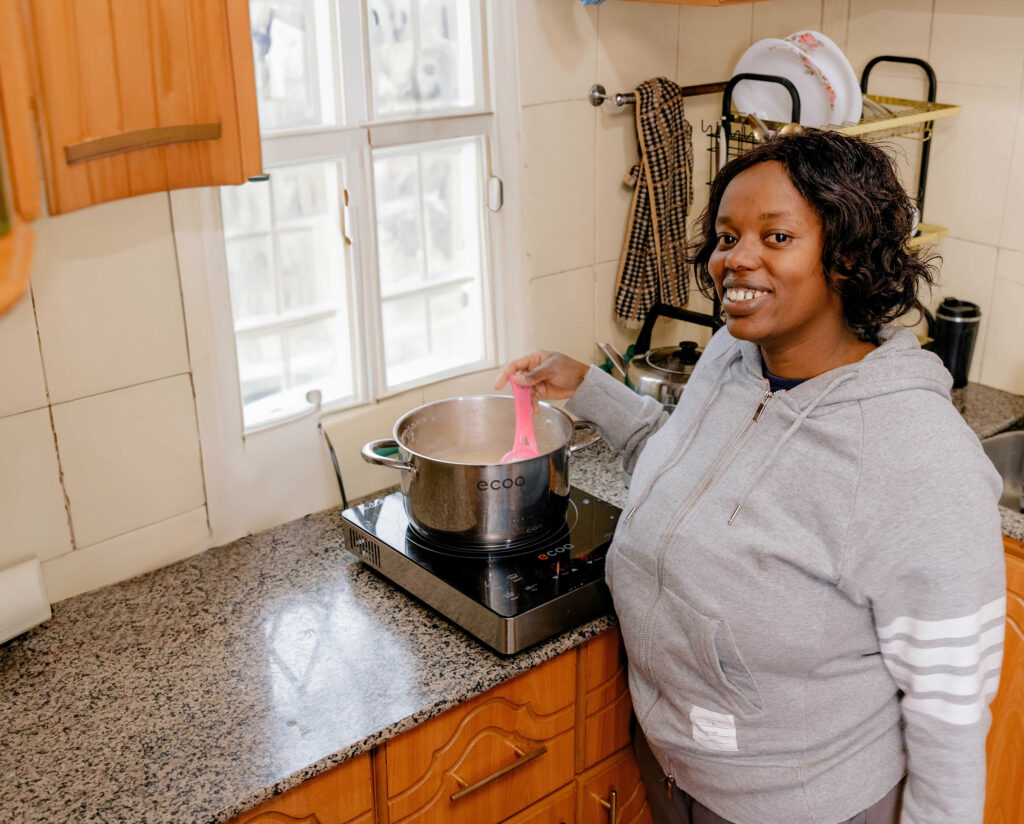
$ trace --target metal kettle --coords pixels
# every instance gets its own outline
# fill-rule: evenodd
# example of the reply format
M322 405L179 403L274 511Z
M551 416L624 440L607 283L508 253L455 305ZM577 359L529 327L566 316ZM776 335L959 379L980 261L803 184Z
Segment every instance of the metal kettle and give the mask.
M611 344L599 342L598 347L609 359L614 367L622 376L628 386L639 394L651 396L660 402L670 412L674 409L699 358L701 351L695 341L682 341L676 346L662 347L650 350L650 342L656 318L663 316L707 326L715 330L723 324L716 315L706 315L664 304L655 304L645 317L644 323L633 349L633 354L628 359L615 350Z

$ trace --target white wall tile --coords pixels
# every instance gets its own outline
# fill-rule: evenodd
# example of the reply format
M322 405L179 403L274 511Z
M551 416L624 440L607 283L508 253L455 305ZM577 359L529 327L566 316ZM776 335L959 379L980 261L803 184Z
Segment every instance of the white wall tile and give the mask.
M598 111L596 151L596 239L595 260L599 262L619 259L622 250L630 208L636 189L625 184L624 179L630 169L638 160L638 143L633 106L618 111L604 107Z
M30 295L26 296L0 317L0 378L2 385L0 392L0 417L40 408L47 405L47 401L34 314Z
M1005 201L1000 234L1000 244L1005 247L1024 251L1024 94L1018 104L1016 123L1014 131L1015 135L1006 197Z
M845 52L848 34L849 10L850 0L823 0L822 17L822 32L836 43L839 48Z
M552 2L548 0L515 0L519 63L520 94L522 105L584 99L591 85L597 82L597 42L598 8L582 6L579 2ZM607 89L613 95L616 90Z
M858 76L869 60L879 55L893 55L929 58L929 44L933 0L849 0L849 20L845 52ZM886 75L917 78L921 73L917 67L885 63L873 69L871 77ZM874 80L869 89L875 93Z
M83 547L126 533L202 506L205 500L195 408L190 377L176 376L53 406L54 423L77 546Z
M1024 4L1017 0L971 0L970 4L959 0L936 0L931 36L930 61L938 77L945 82L968 83L1004 88L1019 88L1024 67Z
M578 360L588 362L594 357L595 331L594 319L595 291L594 283L595 273L591 266L531 280L529 287L529 316L527 322L529 338L533 343L534 348L558 350Z
M37 252L33 269L33 284L44 363L52 402L56 403L188 371L183 313L167 196L161 193L117 201L38 221Z
M1006 249L999 249L996 267L996 278L1024 285L1024 253ZM1020 350L1024 355L1024 345Z
M201 552L210 546L206 507L202 506L166 520L55 558L43 563L43 573L50 601L54 602L154 570Z
M997 251L995 247L946 237L938 244L937 249L942 257L938 288L927 302L933 313L943 297L952 297L977 304L981 311L981 320L969 372L969 381L980 381L986 349L985 342L991 313L995 279Z
M564 271L593 263L595 235L595 134L597 109L585 101L531 106L523 110L523 180L522 221L526 272L528 277Z
M805 30L821 31L822 22L822 0L774 0L770 3L753 3L752 41L768 38L783 38L798 31Z
M627 328L616 321L614 309L615 290L617 281L618 261L611 261L598 264L595 268L595 290L594 311L595 343L600 342L610 343L618 352L624 353L627 347L635 342L638 330ZM603 362L603 357L594 346L588 362L598 363Z
M733 73L733 69L743 53L752 43L752 5L744 4L720 8L710 7L684 6L680 8L677 80L681 85L693 85L726 81Z
M999 241L1011 164L1014 125L1016 120L1018 92L1013 90L939 82L939 100L960 104L964 110L962 116L936 121L927 186L926 221L948 227L952 236L996 246Z
M48 410L41 409L0 419L0 569L34 556L44 560L70 551L72 547L52 428Z
M679 6L657 3L622 3L613 1L599 6L598 79L610 94L631 91L645 80L661 76L673 79L676 69L676 59Z
M1024 284L1001 279L996 279L991 309L980 383L1017 394L1024 394L1024 347L1021 340L1021 319L1024 315Z

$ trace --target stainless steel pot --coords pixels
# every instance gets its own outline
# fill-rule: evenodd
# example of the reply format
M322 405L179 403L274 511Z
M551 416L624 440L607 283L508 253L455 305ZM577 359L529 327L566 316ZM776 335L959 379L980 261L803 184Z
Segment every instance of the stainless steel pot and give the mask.
M360 452L367 462L400 470L406 511L414 527L432 537L482 549L515 541L556 526L565 514L569 493L568 456L599 440L600 434L590 421L573 421L564 411L543 402L533 419L540 456L501 465L500 460L512 445L515 426L513 398L506 396L491 395L461 397L437 401L409 411L394 424L393 437L367 442ZM576 444L569 445L575 430L589 430L590 436ZM377 455L391 446L398 449L399 457Z

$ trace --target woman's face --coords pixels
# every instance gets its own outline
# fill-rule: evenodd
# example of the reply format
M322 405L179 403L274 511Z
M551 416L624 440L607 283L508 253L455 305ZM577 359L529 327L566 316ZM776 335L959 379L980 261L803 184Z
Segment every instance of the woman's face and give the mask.
M728 329L734 337L758 343L767 357L791 355L805 351L810 356L814 350L850 335L844 319L839 295L828 286L822 264L823 234L820 218L793 185L781 163L766 161L741 172L726 186L714 224L718 239L708 265L723 307Z

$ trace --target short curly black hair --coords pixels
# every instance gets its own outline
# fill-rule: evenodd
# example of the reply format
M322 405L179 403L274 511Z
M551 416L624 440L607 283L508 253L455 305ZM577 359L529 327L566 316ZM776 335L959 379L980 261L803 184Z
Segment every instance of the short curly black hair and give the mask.
M880 327L914 309L922 309L917 297L920 286L935 284L935 256L923 258L906 246L913 229L914 205L899 181L892 158L877 145L830 131L807 129L796 134L776 136L726 163L711 183L708 207L700 217L700 236L689 245L689 261L694 266L700 292L712 298L715 288L707 265L717 244L715 222L722 197L730 182L742 172L764 162L780 162L797 190L819 216L823 229L822 263L828 285L840 295L845 321L860 339L877 344Z

